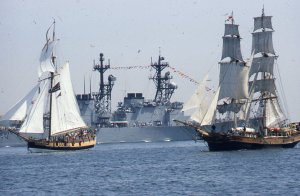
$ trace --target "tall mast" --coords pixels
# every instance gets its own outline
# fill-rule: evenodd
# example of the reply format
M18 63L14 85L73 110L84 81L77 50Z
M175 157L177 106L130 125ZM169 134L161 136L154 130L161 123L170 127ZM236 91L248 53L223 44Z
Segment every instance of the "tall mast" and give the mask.
M247 67L242 57L240 46L240 42L241 38L239 34L238 25L234 23L233 13L225 22L225 30L223 38L223 47L221 61L219 62L220 66L219 83L220 88L220 92L218 100L220 101L220 105L218 105L218 112L223 115L224 113L228 117L232 117L232 111L234 120L236 119L236 114L240 111L242 104L240 100L248 98L248 75L249 67Z
M97 117L97 122L101 125L107 124L109 119L111 115L111 93L114 83L116 79L113 75L109 75L108 79L108 83L104 83L104 74L109 68L110 70L110 62L106 65L104 65L104 57L103 53L100 53L100 59L99 57L100 64L95 64L94 62L94 68L93 66L94 71L98 71L100 73L100 77L99 92L94 94L95 100L95 106Z
M169 103L172 95L173 95L174 91L174 90L178 87L170 82L170 81L172 78L172 76L170 76L170 72L166 72L164 76L162 76L162 72L165 68L169 66L170 65L166 62L163 62L164 58L159 53L158 62L152 63L152 58L151 61L151 67L153 67L156 71L155 75L151 78L154 82L156 86L156 92L154 100L156 102L164 104Z
M258 97L254 101L259 101L260 103L258 108L256 108L257 115L262 116L261 127L267 127L274 123L277 124L280 120L280 116L282 117L283 113L280 107L277 97L277 93L275 84L274 69L274 62L277 58L273 46L272 35L274 31L272 25L272 16L265 16L264 8L263 6L261 17L254 17L254 29L252 35L252 52L254 55L249 76L258 75L258 79L255 81L253 80L248 83L251 88L253 85L254 93L258 93Z
M50 96L50 100L49 107L50 107L49 112L49 128L48 137L50 140L51 134L51 129L52 113L52 94L51 89L52 91L53 85L54 74L53 72L49 72L51 73L50 80L51 80L50 85L50 90L49 88L50 94L49 92ZM56 66L56 60L55 62L56 58L55 56L52 51L51 58L52 62L55 67L55 71L57 67ZM53 30L52 39L54 42L55 38L55 21L54 19L53 26ZM48 31L47 32L48 34Z

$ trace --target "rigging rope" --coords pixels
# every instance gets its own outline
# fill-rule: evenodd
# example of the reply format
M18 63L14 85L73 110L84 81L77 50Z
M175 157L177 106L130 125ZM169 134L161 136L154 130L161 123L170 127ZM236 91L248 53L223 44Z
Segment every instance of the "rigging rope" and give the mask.
M200 83L198 82L191 77L182 72L178 70L173 67L169 66L166 66L174 73L175 73L181 77L187 79L191 82L195 84L196 85L197 85ZM149 66L124 66L114 67L110 67L110 69L117 70L122 70L139 69L147 69L151 68L150 64Z

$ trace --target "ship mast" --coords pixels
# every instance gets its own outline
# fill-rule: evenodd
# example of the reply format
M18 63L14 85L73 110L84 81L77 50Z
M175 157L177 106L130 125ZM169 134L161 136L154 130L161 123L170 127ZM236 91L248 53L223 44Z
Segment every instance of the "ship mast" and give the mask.
M254 93L258 93L257 98L253 102L259 101L259 105L256 109L256 115L261 115L260 132L264 129L269 126L276 126L282 121L284 116L278 101L276 88L275 84L274 69L274 63L278 56L276 56L273 46L272 35L274 31L272 25L272 16L265 16L264 9L263 7L261 17L254 17L254 29L252 35L252 52L254 56L251 68L249 75L250 79L255 75L259 74L258 80L254 81L254 79L250 80L249 85L251 88L253 85Z
M54 73L52 72L50 72L51 76L50 74L50 81L51 79L49 91L50 96L49 105L49 126L48 137L50 140L51 134L51 129L52 113L52 97L53 99L52 92L53 85ZM55 72L56 70L56 58L54 54L53 55L53 51L51 55L51 60L53 64L55 67ZM52 26L53 24L53 30L52 39L54 42L55 38L55 19L53 23ZM48 45L48 40L47 38L48 30L46 35L47 43Z
M162 76L162 72L165 68L169 66L170 65L166 62L161 62L164 60L164 56L163 58L159 53L158 62L152 63L151 61L151 67L153 67L156 71L155 75L149 79L151 79L153 80L156 86L156 92L155 96L154 101L158 103L165 104L169 103L172 95L177 87L177 86L171 83L170 81L172 78L172 76L170 76L170 72L166 72L164 76Z
M97 118L96 122L100 125L104 125L107 124L111 115L111 95L112 89L116 80L116 79L113 75L109 75L108 79L108 83L104 83L104 74L109 68L110 70L110 63L109 61L107 65L104 65L104 57L103 53L100 53L100 59L99 57L100 64L95 64L95 61L94 64L93 69L94 71L98 71L100 73L100 77L99 92L92 94L95 98L95 107Z
M237 125L237 113L239 113L243 104L244 104L244 100L248 98L248 75L249 67L247 67L245 62L242 57L240 46L240 42L241 38L239 34L238 25L234 23L233 12L225 22L225 30L223 38L223 47L221 61L219 62L220 66L219 83L220 88L220 92L218 100L220 102L217 108L220 115L226 115L227 120L232 119L234 123L234 127L238 126ZM231 116L233 112L233 117Z

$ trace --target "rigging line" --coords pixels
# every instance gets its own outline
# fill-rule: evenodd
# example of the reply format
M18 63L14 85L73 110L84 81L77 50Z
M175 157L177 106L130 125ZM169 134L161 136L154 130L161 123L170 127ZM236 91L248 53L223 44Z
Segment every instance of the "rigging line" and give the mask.
M122 70L139 69L144 69L153 68L150 66L117 66L115 67L111 67L111 69L116 70ZM177 70L173 67L169 66L166 66L170 68L173 73L175 73L184 78L189 79L189 81L195 84L196 85L197 85L200 83L191 77L182 72ZM207 91L212 90L211 88L206 87L207 89Z
M281 89L280 89L282 93L281 93L282 95L284 107L286 112L288 120L290 117L290 115L287 103L287 99L285 94L282 82L282 78L281 77L279 68L278 63L276 60L275 63L276 66L275 66L277 70L279 79L279 85Z

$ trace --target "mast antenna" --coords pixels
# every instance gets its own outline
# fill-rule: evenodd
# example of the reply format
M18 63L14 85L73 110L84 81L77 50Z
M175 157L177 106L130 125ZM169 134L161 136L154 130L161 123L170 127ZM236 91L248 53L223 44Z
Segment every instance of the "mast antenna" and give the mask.
M84 76L84 95L85 93L85 74Z
M90 97L92 93L91 90L92 92L91 87L91 80L92 74L90 74L90 82L89 80L90 84L89 82L90 86Z

